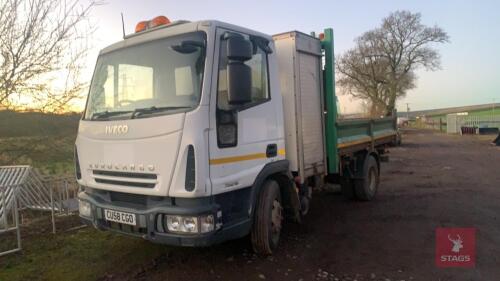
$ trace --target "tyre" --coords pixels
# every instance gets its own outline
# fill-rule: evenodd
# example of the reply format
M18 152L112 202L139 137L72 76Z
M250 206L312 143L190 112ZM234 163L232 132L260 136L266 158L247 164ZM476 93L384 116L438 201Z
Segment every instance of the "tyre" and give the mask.
M267 180L263 185L259 194L254 216L254 220L251 235L251 240L254 251L258 254L263 255L271 255L276 248L278 244L280 236L283 219L283 210L281 200L280 188L277 182L273 180Z
M377 192L380 180L379 168L378 164L376 160L373 156L370 155L365 158L363 165L362 174L360 179L355 180L354 184L354 188L355 194L357 199L364 201L368 201L372 200L375 196Z
M356 199L354 188L354 183L352 179L347 175L340 177L340 182L341 192L345 199L352 200Z

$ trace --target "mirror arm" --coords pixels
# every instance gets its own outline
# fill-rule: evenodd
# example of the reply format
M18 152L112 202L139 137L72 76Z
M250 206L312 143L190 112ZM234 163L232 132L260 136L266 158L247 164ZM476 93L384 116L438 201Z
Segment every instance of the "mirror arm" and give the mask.
M269 40L260 36L251 35L250 38L250 39L254 45L254 46L256 45L262 49L262 50L268 54L272 54L272 50L269 46ZM255 49L254 52L255 54Z

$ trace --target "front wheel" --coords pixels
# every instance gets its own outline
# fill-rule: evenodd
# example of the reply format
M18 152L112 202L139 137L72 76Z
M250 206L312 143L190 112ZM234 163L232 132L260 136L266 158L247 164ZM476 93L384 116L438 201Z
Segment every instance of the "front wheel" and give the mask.
M283 210L281 202L280 188L277 182L273 180L267 180L263 185L260 191L255 211L254 221L251 234L252 245L255 252L262 255L271 255L276 248L278 244L280 236L283 219Z

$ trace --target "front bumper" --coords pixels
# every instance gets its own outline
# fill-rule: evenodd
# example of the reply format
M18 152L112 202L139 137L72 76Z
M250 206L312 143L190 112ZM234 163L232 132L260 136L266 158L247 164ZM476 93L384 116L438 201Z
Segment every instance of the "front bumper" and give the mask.
M80 192L78 196L79 200L83 200L90 203L92 212L90 217L80 216L85 224L91 225L100 230L108 230L145 239L155 243L179 246L188 246L197 247L208 246L225 241L239 238L245 236L250 232L251 222L249 218L223 223L223 218L217 215L223 207L218 204L211 198L180 199L166 198L155 198L145 197L144 204L137 204L129 202L114 201L110 198L109 193L95 194L91 194L84 192ZM164 230L157 225L162 222L158 218L165 214L189 216L195 216L213 214L216 221L220 226L215 230L208 233L186 234L172 233ZM105 209L120 211L136 214L136 226L131 226L123 224L106 221L103 214Z

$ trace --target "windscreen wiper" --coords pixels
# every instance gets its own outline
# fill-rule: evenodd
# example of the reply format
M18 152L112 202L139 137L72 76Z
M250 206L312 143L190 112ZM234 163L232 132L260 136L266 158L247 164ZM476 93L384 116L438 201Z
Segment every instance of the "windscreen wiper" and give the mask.
M134 111L111 111L105 110L107 111L93 113L91 117L91 120L94 120L107 118L113 116L120 115L132 112Z
M144 108L139 108L134 110L131 115L131 119L133 119L142 115L149 114L153 114L159 112L170 110L180 109L191 108L188 106L174 106L162 107L150 106L152 107Z

